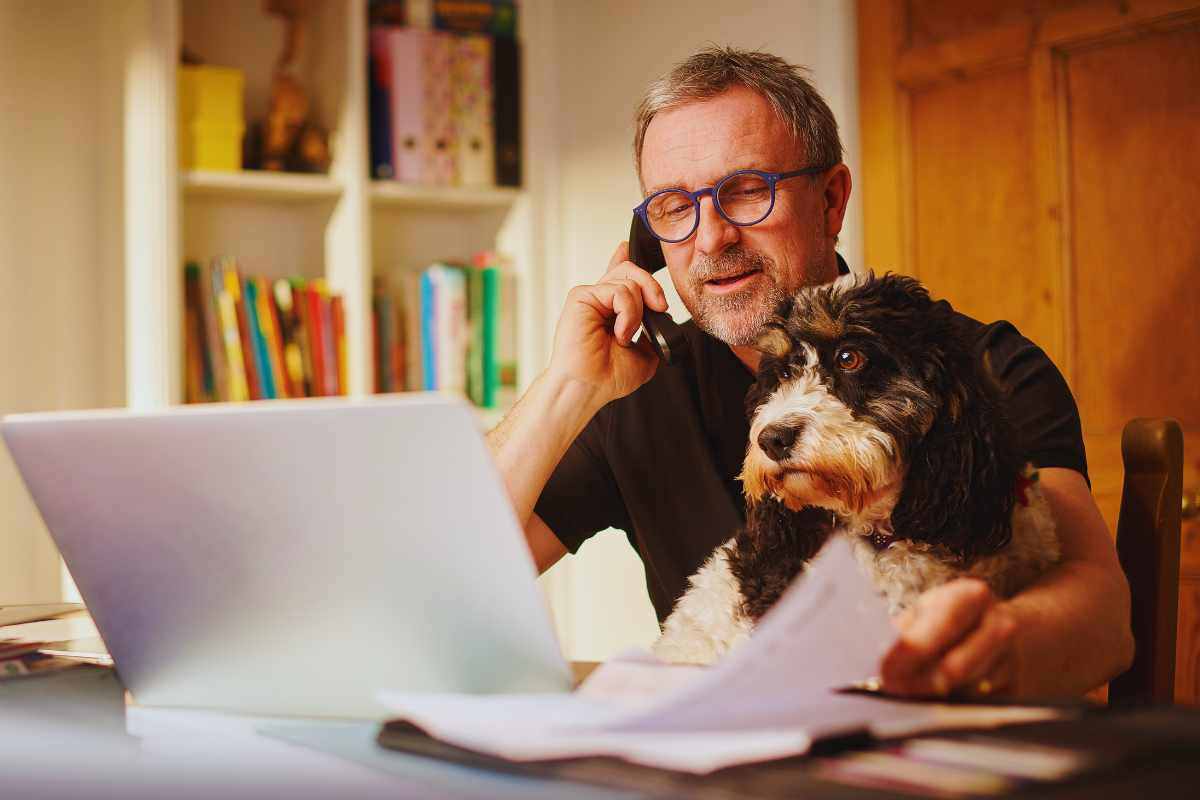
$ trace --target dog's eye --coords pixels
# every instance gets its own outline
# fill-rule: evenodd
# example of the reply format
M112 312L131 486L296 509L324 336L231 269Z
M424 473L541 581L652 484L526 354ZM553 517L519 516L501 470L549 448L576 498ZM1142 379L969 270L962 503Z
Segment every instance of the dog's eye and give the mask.
M866 363L866 358L860 351L851 349L840 349L835 356L835 361L838 368L845 372L855 372L863 368Z

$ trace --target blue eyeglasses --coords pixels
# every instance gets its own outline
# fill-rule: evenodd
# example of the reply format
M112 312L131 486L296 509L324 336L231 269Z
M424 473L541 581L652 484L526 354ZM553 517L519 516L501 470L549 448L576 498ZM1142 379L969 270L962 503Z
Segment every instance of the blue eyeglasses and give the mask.
M773 173L750 169L737 171L722 179L713 186L689 192L682 189L670 188L654 192L632 211L638 215L653 236L663 242L676 243L686 240L697 230L700 219L700 198L707 195L712 197L717 212L731 224L742 227L751 226L762 222L773 210L776 197L776 186L779 181L799 176L819 174L831 166L820 166L787 172Z

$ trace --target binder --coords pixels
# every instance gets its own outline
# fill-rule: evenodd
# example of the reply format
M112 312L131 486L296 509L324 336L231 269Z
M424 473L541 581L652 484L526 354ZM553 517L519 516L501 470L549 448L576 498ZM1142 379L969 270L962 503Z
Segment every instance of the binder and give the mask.
M373 27L369 36L369 95L370 153L372 177L379 179L389 179L396 177L393 162L392 112L391 104L393 76L390 49L388 45L388 27Z
M519 49L517 42L509 38L497 38L492 41L494 97L496 184L502 186L520 187L522 183L522 166L521 99Z
M427 148L423 153L422 175L424 183L435 185L450 185L457 182L457 138L452 115L453 102L452 76L455 36L441 31L427 31L425 38L423 84L424 99L423 106L424 117L423 122Z
M491 73L492 67L492 43L490 38L482 35L465 35L454 41L453 80L453 118L457 133L457 166L458 182L465 186L490 186L495 184L494 134L491 116L493 101Z

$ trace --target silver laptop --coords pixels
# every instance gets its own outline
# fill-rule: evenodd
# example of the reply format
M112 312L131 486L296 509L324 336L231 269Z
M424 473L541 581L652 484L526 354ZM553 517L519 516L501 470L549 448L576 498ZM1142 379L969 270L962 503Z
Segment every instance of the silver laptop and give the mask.
M380 718L387 712L375 701L378 690L497 692L562 691L570 687L570 672L558 648L531 557L471 410L463 403L433 394L357 400L325 399L189 407L155 412L104 411L11 415L4 419L0 430L128 688L140 704L223 709L260 714Z

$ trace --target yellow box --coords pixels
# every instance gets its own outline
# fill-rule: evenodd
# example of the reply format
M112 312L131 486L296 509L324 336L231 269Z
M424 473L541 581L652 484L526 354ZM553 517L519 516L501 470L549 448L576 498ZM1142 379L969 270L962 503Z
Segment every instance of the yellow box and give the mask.
M245 124L226 124L207 122L192 122L179 125L179 152L180 168L187 169L221 171L239 171L242 167L242 142L245 129Z
M193 66L179 66L178 71L178 97L179 119L181 123L202 119L207 122L219 122L227 124L244 124L244 73L236 68L205 65Z

